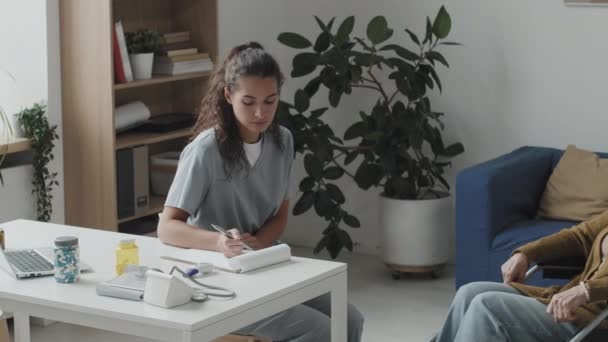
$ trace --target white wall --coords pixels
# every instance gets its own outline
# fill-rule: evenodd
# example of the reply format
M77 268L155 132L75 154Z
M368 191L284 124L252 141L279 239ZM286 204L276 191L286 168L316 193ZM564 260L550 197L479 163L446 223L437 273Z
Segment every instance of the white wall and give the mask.
M462 42L466 46L443 49L452 69L438 71L444 83L444 94L434 97L434 107L447 113L446 139L462 141L466 149L465 154L457 158L449 177L462 168L499 155L522 145L543 145L563 148L570 142L589 149L608 151L606 101L606 80L608 73L606 33L608 29L608 7L566 7L562 1L526 1L522 0L500 1L475 1L471 0L445 1L352 0L348 1L221 0L220 5L220 46L222 50L249 40L258 40L277 57L286 74L291 70L291 59L296 52L279 44L276 40L277 34L287 31L298 32L315 39L318 31L312 15L317 15L325 20L337 15L339 21L351 14L356 15L358 34L363 36L366 23L375 15L385 15L398 36L405 40L403 29L407 27L421 33L426 15L433 16L444 2L453 18L453 30L450 39ZM351 232L360 252L376 254L378 241L376 193L358 191L355 185L346 183L345 187L349 208L361 218L362 228ZM321 235L323 221L311 214L291 218L286 240L303 245L314 245ZM343 101L339 111L328 117L340 133L349 125L358 108L368 108L375 98L363 91ZM291 101L293 92L305 82L288 79L284 93L285 98ZM327 104L325 99L317 98L320 104Z
M35 102L44 101L48 107L47 113L50 123L58 125L57 133L61 136L61 93L60 70L59 17L58 0L32 0L16 1L0 0L0 66L14 76L17 84L16 95L11 104L19 108L30 106ZM21 167L17 169L3 171L4 180L8 184L4 188L0 187L0 222L21 218L36 219L35 197L31 195L31 167ZM51 222L64 222L63 161L63 151L61 137L56 143L55 158L49 165L51 172L57 172L60 185L53 190L53 213Z

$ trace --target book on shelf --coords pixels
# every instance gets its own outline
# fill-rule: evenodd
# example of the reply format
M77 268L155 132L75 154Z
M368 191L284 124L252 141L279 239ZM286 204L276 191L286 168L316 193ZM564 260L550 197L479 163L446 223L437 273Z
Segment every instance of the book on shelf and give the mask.
M186 42L190 40L190 31L183 31L181 32L171 32L163 34L163 39L164 37L165 44L171 44L175 43Z
M129 59L124 30L121 20L114 24L114 34L117 41L118 50L119 51L114 51L115 65L115 70L117 66L116 59L119 58L121 62L122 70L124 74L124 79L122 73L118 79L117 78L118 83L130 82L133 81L133 75ZM122 79L125 82L121 82Z
M170 63L155 63L153 67L153 74L170 75L177 75L187 73L201 72L205 71L209 71L213 69L213 63L208 59L204 60L197 60L180 62Z
M173 63L186 61L201 60L209 59L209 57L208 53L195 53L193 54L189 54L173 56L157 56L156 55L155 60L160 63Z
M113 53L114 73L114 77L115 83L123 83L127 82L120 52L120 49L117 37L116 30L112 28L113 48Z
M197 48L183 48L185 49L180 49L168 50L165 52L166 56L170 57L195 54L199 53Z

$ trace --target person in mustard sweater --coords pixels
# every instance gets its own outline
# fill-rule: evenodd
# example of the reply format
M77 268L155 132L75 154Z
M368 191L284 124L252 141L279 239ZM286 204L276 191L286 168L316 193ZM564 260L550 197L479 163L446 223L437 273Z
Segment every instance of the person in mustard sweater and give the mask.
M608 215L608 210L593 219L525 245L514 251L511 257L501 267L504 283L484 282L476 282L465 285L458 290L443 327L437 336L427 340L436 342L507 341L567 341L576 335L578 331L608 306ZM559 258L584 256L587 260L584 270L565 285L545 288L522 284L526 272L530 265ZM604 321L600 327L608 329L608 322Z

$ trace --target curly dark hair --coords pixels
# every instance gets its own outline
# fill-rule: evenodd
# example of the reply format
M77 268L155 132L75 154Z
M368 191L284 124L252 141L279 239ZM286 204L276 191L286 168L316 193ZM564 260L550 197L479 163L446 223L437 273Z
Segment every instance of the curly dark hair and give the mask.
M201 103L197 121L193 130L192 140L201 132L211 128L215 129L215 136L223 162L223 167L229 179L233 171L247 168L247 161L232 105L227 100L224 95L224 88L227 87L229 91L235 90L238 85L238 80L244 76L255 76L263 78L271 77L276 79L279 90L283 83L283 76L275 59L257 42L250 42L232 48L223 62L217 66L211 77L208 91ZM268 130L271 134L274 142L279 148L284 149L280 136L280 130L276 115Z

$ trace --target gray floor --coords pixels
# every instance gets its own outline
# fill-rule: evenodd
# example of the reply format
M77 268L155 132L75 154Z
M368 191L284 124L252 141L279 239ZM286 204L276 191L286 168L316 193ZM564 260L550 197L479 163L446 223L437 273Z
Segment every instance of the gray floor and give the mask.
M389 272L385 268L379 258L353 254L345 255L338 259L349 264L349 298L364 314L366 318L363 340L389 342L405 341L410 342L423 341L439 327L454 294L454 284L453 270L449 267L440 279L434 280L427 276L408 276L397 281L392 279ZM32 342L74 342L78 341L97 342L124 342L129 341L142 342L150 340L61 323L57 323L45 328L36 326L32 327ZM310 249L296 248L293 253L300 256L314 257Z

